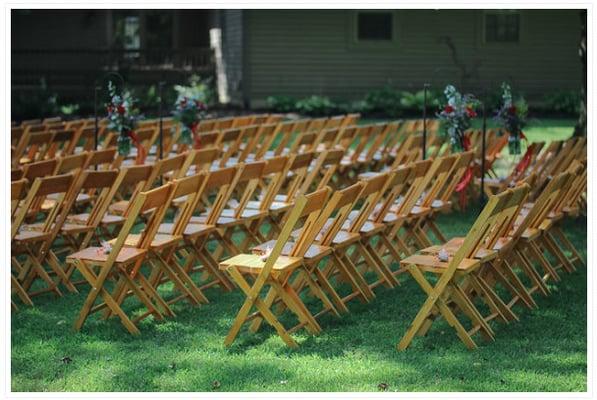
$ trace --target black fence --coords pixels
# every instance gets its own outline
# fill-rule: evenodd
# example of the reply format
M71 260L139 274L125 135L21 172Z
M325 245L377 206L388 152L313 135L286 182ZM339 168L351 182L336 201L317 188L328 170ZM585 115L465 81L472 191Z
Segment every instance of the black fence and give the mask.
M52 102L80 104L82 109L87 111L93 99L95 85L106 86L110 72L117 72L124 77L128 88L138 88L140 92L163 81L166 87L183 83L193 74L206 78L213 78L215 69L213 51L205 46L179 49L161 48L126 50L100 49L14 49L11 54L11 72L13 119L24 116L48 105L35 103Z

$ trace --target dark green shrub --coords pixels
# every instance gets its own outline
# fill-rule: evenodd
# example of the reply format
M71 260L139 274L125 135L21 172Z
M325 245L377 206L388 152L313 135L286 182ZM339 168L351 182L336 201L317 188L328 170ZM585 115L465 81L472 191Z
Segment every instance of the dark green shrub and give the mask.
M326 116L331 115L338 112L339 106L327 97L314 95L309 97L302 99L296 102L296 110L300 113L311 116Z
M404 111L413 112L422 112L424 107L425 101L425 96L424 89L416 92L411 92L405 91L401 92L401 101L400 101ZM428 111L437 109L441 103L441 93L431 90L427 90L427 107Z
M297 101L295 98L288 96L269 96L266 100L268 108L275 112L286 113L296 111L296 105Z
M384 87L384 88L371 91L365 96L363 107L363 112L378 113L382 113L391 117L401 116L403 108L401 102L402 97L401 92L398 91L389 87Z
M572 115L580 113L581 94L580 91L558 91L544 96L545 107L547 112L552 112L560 114L565 114Z
M19 120L37 118L41 118L58 115L60 108L58 102L58 98L57 94L50 91L46 83L45 77L40 79L39 87L33 90L21 91L13 91L11 98L11 107L12 119Z

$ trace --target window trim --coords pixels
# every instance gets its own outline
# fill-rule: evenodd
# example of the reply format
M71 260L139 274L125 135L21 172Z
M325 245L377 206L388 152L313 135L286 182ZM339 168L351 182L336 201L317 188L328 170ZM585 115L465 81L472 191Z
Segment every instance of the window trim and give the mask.
M523 40L523 14L521 10L515 9L495 9L491 10L483 10L481 14L481 41L482 45L487 46L518 46L522 44ZM509 42L501 41L497 41L491 42L487 41L486 26L487 18L486 20L487 15L491 14L495 14L506 13L506 12L518 14L519 18L518 35L518 40Z
M399 30L400 26L397 10L385 9L366 9L358 10L351 10L350 14L348 42L348 47L352 49L366 50L373 49L387 49L394 48L399 46ZM358 35L358 15L361 13L387 13L392 15L392 32L390 40L359 40Z

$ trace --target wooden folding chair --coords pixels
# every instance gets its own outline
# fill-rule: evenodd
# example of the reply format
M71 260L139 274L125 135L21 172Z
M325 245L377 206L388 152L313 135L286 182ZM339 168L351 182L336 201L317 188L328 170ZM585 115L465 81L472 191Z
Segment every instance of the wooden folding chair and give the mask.
M22 179L11 182L11 222L14 223L12 220L20 204L26 196L26 191L28 184L27 179ZM11 267L11 297L14 292L21 300L25 304L32 306L33 304L31 299L18 280L16 274L22 273L21 269L14 271ZM14 255L11 256L11 264L16 267L20 267L18 260L12 258ZM11 303L13 310L17 310L18 307L11 298Z
M243 324L256 318L262 318L274 328L285 343L291 347L298 347L298 343L291 337L290 332L305 326L311 334L320 333L321 328L309 310L289 283L291 276L295 273L302 274L308 282L312 283L311 275L302 267L305 252L312 246L312 242L320 227L316 222L330 192L330 188L326 188L305 196L299 197L276 242L271 252L266 256L258 254L240 254L220 263L220 269L226 271L247 297L239 311L224 342L225 346L230 346L238 334ZM292 329L287 330L270 309L277 297L282 299L286 309L290 311L297 317L299 324ZM288 243L290 235L299 219L306 217L300 236L294 242ZM321 295L321 290L314 282L310 288ZM266 286L270 288L265 298L261 298L261 293ZM254 278L251 286L247 280L247 276ZM258 310L250 316L253 306ZM267 258L263 262L262 257Z
M52 138L52 142L49 147L45 155L46 158L53 158L58 156L63 157L72 154L71 148L73 143L76 138L75 131L73 130L61 130L59 131L54 131L54 134Z
M351 212L341 230L332 241L332 245L337 262L342 262L348 271L361 282L366 282L363 274L368 271L374 272L377 279L376 283L368 284L366 288L362 287L363 292L369 299L373 297L371 290L381 284L391 288L395 287L398 283L388 266L372 247L367 239L383 231L385 226L369 219L375 217L375 210L379 204L390 183L394 183L391 174L385 173L363 180L363 188L359 195L358 202L362 202L360 208ZM363 259L367 268L361 272L357 267L359 258ZM353 254L348 257L348 250L354 246Z
M150 174L145 181L144 186L139 188L140 191L148 191L156 184L161 184L179 175L179 172L183 166L187 157L187 154L182 154L166 159L158 160L153 166ZM110 212L117 215L123 215L129 207L129 202L133 200L134 192L130 200L121 200L112 204L110 207Z
M519 319L512 310L511 304L507 304L494 290L496 280L500 280L502 284L517 298L526 299L525 292L518 286L518 282L511 282L499 268L502 264L512 248L511 244L516 242L520 236L506 238L513 229L516 221L528 195L530 186L524 183L511 190L511 195L503 207L498 220L493 229L488 232L473 257L481 261L481 267L468 275L467 280L468 287L460 285L473 303L476 297L482 299L491 312L482 319L487 323L496 318L506 323ZM421 251L422 254L438 256L440 251L444 251L450 256L454 255L465 239L456 237L441 245L429 247Z
M142 264L145 259L151 242L164 215L172 189L172 185L167 184L147 192L141 192L136 198L127 219L111 249L107 254L103 247L89 247L67 256L67 263L73 264L93 288L88 295L76 321L74 327L77 331L81 329L89 315L97 311L106 310L104 316L117 315L128 331L132 334L140 333L134 322L153 314L158 319L163 319L164 315L158 308L158 304L168 316L174 314L149 283L140 270ZM150 312L143 314L134 321L129 318L120 306L130 290ZM137 243L130 247L124 245L131 230L137 222L137 218L141 213L151 211L151 216ZM117 282L111 294L108 289L106 282L109 276L114 276ZM104 301L100 304L94 305L99 297Z
M168 281L172 282L179 293L177 297L165 301L169 305L186 298L193 306L202 303L208 303L207 299L188 274L180 265L175 258L175 253L183 239L183 236L187 230L189 221L203 191L206 175L202 173L172 181L173 189L171 195L167 201L168 205L175 199L181 199L184 203L180 206L172 222L160 222L157 232L149 246L146 260L152 267L151 274L148 280L151 285L156 291L160 285ZM125 242L125 246L134 246L139 241L141 234L129 234Z
M62 282L69 291L77 292L76 288L70 283L60 262L51 248L52 244L63 224L75 198L67 196L75 182L73 174L66 174L42 178L36 178L19 206L11 226L11 242L12 264L18 273L18 279L24 290L33 296L52 291L61 297L61 292L57 285ZM33 204L51 194L59 194L52 208L47 210L47 213L37 213L36 217L40 217L39 222L27 223L27 217L31 215L30 209ZM39 279L43 280L47 286L43 289L33 290L31 285ZM58 277L59 282L54 281L46 270L45 264L50 267L50 271Z
M221 210L220 216L215 222L220 234L222 242L220 248L216 250L214 254L216 259L219 259L222 251L227 250L232 255L240 253L245 248L239 248L231 238L236 232L240 231L246 235L245 245L249 240L258 245L261 238L257 236L255 230L248 227L255 221L260 221L267 215L267 211L263 210L247 208L247 204L254 196L254 194L260 183L266 163L262 161L250 163L242 163L238 165L236 175L230 185L230 189L231 193L226 207ZM209 218L209 210L193 220L201 223ZM231 194L238 188L238 199Z
M132 204L137 196L145 186L149 178L152 171L152 167L148 165L141 165L139 166L131 166L120 169L118 176L114 183L112 188L107 196L109 204L108 209L101 217L98 227L97 239L105 239L115 237L118 230L126 220ZM115 204L119 204L118 195L126 192L131 191L132 193L126 207L115 207L121 213L115 213L111 208ZM69 222L74 223L87 224L91 216L89 213L80 213L69 217Z
M225 275L218 270L218 263L214 257L214 252L207 248L208 243L213 240L217 244L226 247L229 243L222 238L222 234L218 230L216 225L232 193L232 188L235 184L234 180L237 175L237 167L230 167L209 172L201 191L198 195L200 200L204 199L209 200L213 198L210 204L202 204L201 201L197 201L195 208L203 207L203 216L190 216L188 223L183 233L183 244L177 248L177 261L181 268L189 274L196 272L202 273L203 284L198 288L202 290L218 284L223 290L233 290L233 285ZM172 226L164 225L160 228L159 233L172 233ZM229 253L233 253L234 249L226 248ZM191 213L196 210L192 208ZM200 264L196 265L197 260Z
M206 148L208 149L191 150L182 154L186 154L186 158L176 177L177 179L182 177L196 174L202 171L209 171L219 155L219 150L215 148Z
M464 240L457 252L447 261L441 261L436 255L412 255L402 260L401 264L405 266L411 275L427 295L427 299L424 303L398 345L399 350L407 349L416 334L426 334L434 320L440 315L455 329L458 336L469 349L473 349L477 347L471 335L478 331L491 340L493 336L492 330L485 321L476 307L462 289L461 284L466 277L481 266L481 260L474 258L487 236L499 222L499 218L503 209L511 195L510 190L491 197ZM471 320L473 327L468 330L463 326L454 313L454 309L458 309ZM433 286L424 276L424 272L431 272L439 277Z
M65 222L59 231L59 235L64 239L66 248L71 252L76 251L89 246L91 240L95 237L97 228L104 217L115 190L115 183L119 177L119 172L115 170L107 171L99 171L87 170L82 173L70 194L77 197L81 193L95 193L90 202L90 208L89 213L68 215Z

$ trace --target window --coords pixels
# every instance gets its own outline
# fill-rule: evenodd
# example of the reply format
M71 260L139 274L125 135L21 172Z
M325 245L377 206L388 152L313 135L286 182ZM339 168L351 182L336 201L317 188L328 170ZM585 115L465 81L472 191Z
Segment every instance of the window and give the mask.
M357 41L392 41L393 35L393 14L390 12L359 12L357 15Z
M520 28L520 13L515 11L498 11L494 12L487 12L485 15L485 43L515 43L519 42Z

